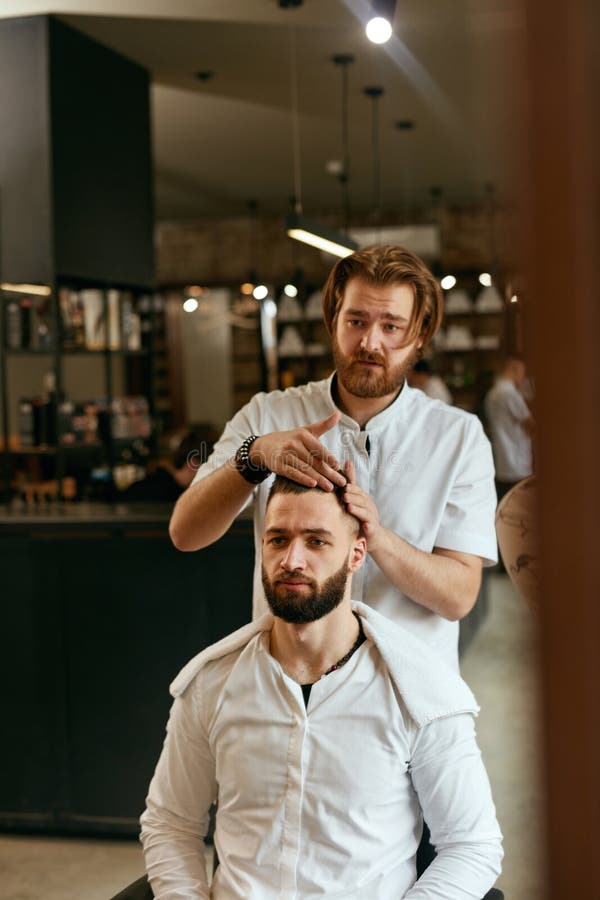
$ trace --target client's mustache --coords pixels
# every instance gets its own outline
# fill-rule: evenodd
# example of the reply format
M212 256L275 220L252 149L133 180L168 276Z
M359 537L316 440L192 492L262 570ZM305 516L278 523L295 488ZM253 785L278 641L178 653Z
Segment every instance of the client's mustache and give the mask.
M315 587L314 580L304 577L299 573L294 571L284 570L273 580L276 585L288 580L292 580Z

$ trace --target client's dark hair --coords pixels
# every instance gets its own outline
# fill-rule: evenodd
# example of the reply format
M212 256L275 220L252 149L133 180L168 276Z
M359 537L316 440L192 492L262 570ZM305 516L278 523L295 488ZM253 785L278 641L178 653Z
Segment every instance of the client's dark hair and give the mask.
M280 494L295 494L297 495L309 492L317 492L325 494L333 494L337 502L344 514L356 522L360 529L360 522L356 517L349 513L344 498L344 488L335 485L332 492L326 491L318 486L307 486L294 481L280 475L277 475L271 487L267 500L267 508L273 496Z

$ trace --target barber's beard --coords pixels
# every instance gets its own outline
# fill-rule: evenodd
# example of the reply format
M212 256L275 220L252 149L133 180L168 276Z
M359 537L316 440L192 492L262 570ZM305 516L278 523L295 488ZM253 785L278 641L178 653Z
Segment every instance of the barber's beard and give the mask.
M344 596L349 571L347 562L344 562L338 571L320 584L311 579L306 581L307 587L299 591L281 586L279 581L298 573L283 571L271 581L262 566L262 581L266 599L273 615L289 623L302 624L316 621L329 613L339 605Z
M351 395L361 398L377 398L389 396L397 392L403 384L407 373L411 368L418 354L416 347L401 363L390 366L381 354L368 352L359 348L353 355L349 357L343 354L334 335L333 342L333 352L337 376L341 384ZM359 361L378 363L382 368L374 370L360 366Z

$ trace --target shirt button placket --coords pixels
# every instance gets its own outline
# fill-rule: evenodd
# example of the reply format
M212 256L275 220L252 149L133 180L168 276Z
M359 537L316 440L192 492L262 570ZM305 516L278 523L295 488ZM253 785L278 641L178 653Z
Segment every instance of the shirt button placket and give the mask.
M279 900L294 900L297 896L297 878L300 849L301 811L304 789L304 758L308 724L307 718L295 715L290 731L287 764L287 779L284 808L284 816L281 858L281 874Z

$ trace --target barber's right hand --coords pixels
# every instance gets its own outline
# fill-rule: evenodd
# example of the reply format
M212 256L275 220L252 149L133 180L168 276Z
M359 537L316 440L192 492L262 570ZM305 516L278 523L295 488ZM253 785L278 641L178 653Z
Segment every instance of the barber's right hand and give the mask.
M249 456L253 464L266 466L270 471L303 485L310 487L317 486L330 492L334 485L344 486L347 480L341 471L341 466L337 460L318 439L322 435L337 424L341 416L340 411L336 411L322 421L289 431L273 432L259 437L252 443Z

